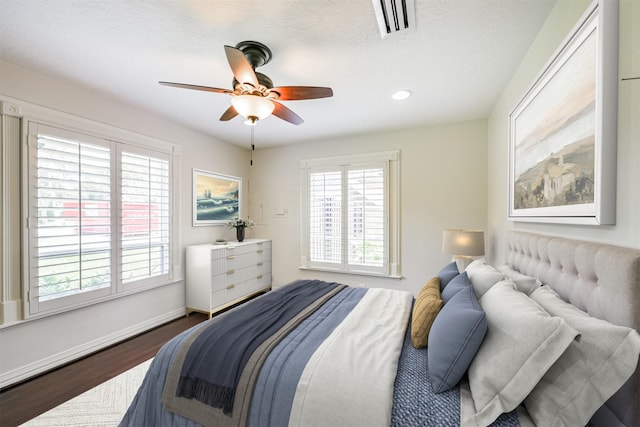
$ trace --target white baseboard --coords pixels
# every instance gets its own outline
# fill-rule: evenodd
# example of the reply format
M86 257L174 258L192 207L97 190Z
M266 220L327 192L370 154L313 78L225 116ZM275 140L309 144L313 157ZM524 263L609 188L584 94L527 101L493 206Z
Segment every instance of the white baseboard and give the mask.
M156 317L122 330L64 351L33 363L24 366L17 369L0 374L0 389L22 381L63 365L122 341L185 315L184 309L180 308Z

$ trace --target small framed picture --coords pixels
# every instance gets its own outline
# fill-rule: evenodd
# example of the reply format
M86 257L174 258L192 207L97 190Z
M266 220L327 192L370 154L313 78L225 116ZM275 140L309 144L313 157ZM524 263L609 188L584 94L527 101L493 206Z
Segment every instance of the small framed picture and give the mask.
M193 226L224 225L233 218L241 216L242 186L242 180L241 178L195 169L193 169Z

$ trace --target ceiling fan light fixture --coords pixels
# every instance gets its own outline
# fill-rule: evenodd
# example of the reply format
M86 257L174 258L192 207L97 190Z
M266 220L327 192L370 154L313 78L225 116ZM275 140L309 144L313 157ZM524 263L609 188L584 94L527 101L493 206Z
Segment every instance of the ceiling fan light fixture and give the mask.
M231 102L236 111L245 118L253 125L259 120L261 120L269 116L275 108L275 104L268 99L264 97L253 95L240 95L232 98Z

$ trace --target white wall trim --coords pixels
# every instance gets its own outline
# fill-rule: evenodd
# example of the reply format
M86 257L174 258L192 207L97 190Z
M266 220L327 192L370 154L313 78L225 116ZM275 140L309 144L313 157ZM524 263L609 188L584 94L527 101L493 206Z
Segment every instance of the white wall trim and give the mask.
M66 350L57 354L51 356L10 371L6 372L0 374L0 388L3 388L68 363L122 341L168 322L184 316L185 312L183 308L179 308L171 311L103 337Z
M40 105L0 94L0 106L7 115L22 118L24 122L33 121L55 127L62 127L66 129L81 132L95 137L109 140L122 141L169 154L180 153L181 149L178 144L138 132L126 129L103 122L58 110L54 108Z
M0 149L0 205L2 209L0 216L0 327L4 324L19 321L22 317L21 282L21 263L20 252L14 249L20 247L21 237L21 211L12 207L20 207L21 199L20 166L20 149L21 123L19 118L3 113L0 117L0 141L2 145ZM2 111L19 111L19 108L0 101Z

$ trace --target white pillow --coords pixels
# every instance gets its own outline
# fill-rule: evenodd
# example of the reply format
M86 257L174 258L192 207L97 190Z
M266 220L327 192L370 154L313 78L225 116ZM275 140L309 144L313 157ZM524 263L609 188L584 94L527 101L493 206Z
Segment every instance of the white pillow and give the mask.
M485 263L484 258L472 262L465 270L473 286L477 298L481 299L484 294L494 285L505 278L503 273L499 272L492 266Z
M529 295L538 288L542 286L542 284L540 280L534 277L525 275L517 271L512 269L510 266L505 264L497 268L500 272L504 273L506 277L510 279L515 283L516 287L519 291Z
M539 426L585 426L594 414L627 380L634 373L640 354L640 336L634 329L612 324L606 321L594 318L563 300L552 289L545 285L532 293L531 298L543 307L549 314L563 318L570 325L580 332L581 340L572 342L564 353L547 372L525 400L525 405L533 421Z
M560 317L552 317L526 295L516 290L512 281L501 281L490 288L479 302L486 315L488 329L485 338L468 370L469 383L475 410L471 420L478 425L490 425L501 413L513 411L528 395L545 373L562 354L579 333Z

